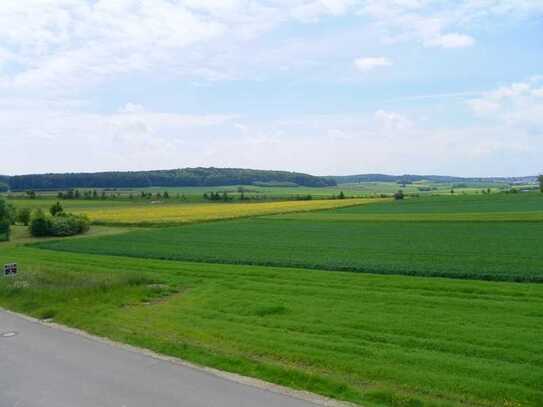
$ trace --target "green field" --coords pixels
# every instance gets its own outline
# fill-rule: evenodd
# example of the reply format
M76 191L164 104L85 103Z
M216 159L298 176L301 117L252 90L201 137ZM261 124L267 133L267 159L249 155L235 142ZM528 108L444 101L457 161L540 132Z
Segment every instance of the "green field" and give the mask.
M504 195L407 200L402 202L379 203L319 212L262 217L235 221L192 225L183 227L138 231L127 234L88 239L49 242L39 245L43 248L88 253L163 259L198 261L220 263L248 264L378 273L515 281L543 281L543 252L540 248L543 235L543 221L507 221L509 217L535 213L542 219L541 213L533 210L543 202L539 194L514 195ZM416 218L427 213L449 221L437 223ZM458 214L471 214L477 222L447 218ZM395 221L382 221L382 216L391 214L402 215ZM501 216L486 221L482 214Z
M543 193L431 196L395 201L360 201L361 205L318 211L274 215L173 226L128 229L117 226L93 226L88 236L60 239L31 239L23 226L13 228L11 243L0 243L0 263L18 262L22 271L15 279L0 279L0 306L75 327L92 333L205 365L368 406L543 406L543 284L543 253L540 248L543 237ZM239 211L243 204L185 204L164 206L150 213L144 204L107 206L112 201L98 201L101 205L84 207L84 201L69 201L75 212L160 216L170 212L202 222L202 212L217 220L229 210ZM306 205L306 201L247 205L289 205ZM320 207L328 201L307 201Z
M500 406L541 405L543 401L543 360L540 350L543 345L543 285L467 281L427 278L327 272L299 269L190 263L75 254L23 248L12 248L0 251L0 262L18 261L22 271L18 278L0 280L0 305L42 318L47 318L97 334L192 361L371 406L375 405L398 406Z

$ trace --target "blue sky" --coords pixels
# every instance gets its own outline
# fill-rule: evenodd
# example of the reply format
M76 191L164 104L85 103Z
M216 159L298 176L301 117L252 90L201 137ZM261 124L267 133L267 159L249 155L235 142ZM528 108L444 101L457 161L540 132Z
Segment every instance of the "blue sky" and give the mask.
M471 176L508 176L531 175L543 171L543 4L542 0L142 0L3 0L0 4L0 144L3 158L0 162L0 173L15 174L42 172L155 169L191 166L219 166L293 170L319 174L341 174L375 172L445 174Z

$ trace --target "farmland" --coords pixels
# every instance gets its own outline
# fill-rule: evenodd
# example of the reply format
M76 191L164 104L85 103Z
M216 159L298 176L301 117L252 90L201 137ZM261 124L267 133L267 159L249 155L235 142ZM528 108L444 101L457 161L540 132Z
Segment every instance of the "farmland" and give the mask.
M237 202L233 203L199 203L151 204L147 202L139 202L135 204L124 201L112 201L115 205L107 206L108 201L66 201L65 209L77 213L86 213L93 223L105 225L166 225L180 223L188 223L224 219L231 219L270 214L310 211L336 208L356 205L376 203L386 199L376 199L315 200L303 201L289 201L254 203ZM51 200L27 200L37 207L46 208L57 201ZM23 207L27 201L22 202L15 200L15 205Z
M117 340L148 348L196 362L367 405L419 406L485 405L489 406L540 405L542 400L543 361L539 351L543 343L543 285L450 280L444 279L327 272L300 269L160 261L55 252L21 247L0 251L0 262L19 261L24 272L17 279L0 281L0 305L43 318L47 318Z
M30 239L21 226L13 229L14 243L0 243L0 263L19 262L22 272L14 279L0 279L0 306L72 326L102 336L213 367L368 406L537 406L543 404L543 362L539 350L543 345L543 255L539 247L543 236L542 193L413 197L402 201L371 199L320 200L253 203L124 204L92 206L76 200L65 202L108 226L94 225L88 237L40 240ZM145 229L124 224L153 225Z
M439 198L434 204L430 199L399 202L385 202L327 211L262 217L241 220L135 232L101 238L44 243L43 248L87 253L239 264L251 264L347 271L463 278L520 281L543 281L543 252L539 250L543 228L543 211L534 211L543 201L538 194L508 197ZM463 202L477 212L451 212ZM427 212L420 212L418 205L426 208Z

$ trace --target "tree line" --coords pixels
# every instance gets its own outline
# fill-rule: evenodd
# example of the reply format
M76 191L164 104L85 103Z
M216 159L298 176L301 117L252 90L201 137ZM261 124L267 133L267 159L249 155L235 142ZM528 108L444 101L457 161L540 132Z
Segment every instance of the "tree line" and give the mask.
M47 190L89 188L137 188L158 186L163 187L203 186L248 185L260 183L273 183L315 187L335 186L336 182L330 178L314 176L295 172L224 168L186 168L182 169L146 171L121 172L79 173L49 174L25 175L5 177L3 182L8 184L10 189L14 191L33 190Z

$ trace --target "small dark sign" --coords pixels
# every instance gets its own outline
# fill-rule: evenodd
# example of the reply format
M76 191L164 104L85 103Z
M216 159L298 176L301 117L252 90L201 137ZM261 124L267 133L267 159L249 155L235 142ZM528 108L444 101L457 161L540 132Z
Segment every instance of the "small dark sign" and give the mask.
M16 263L12 263L10 264L5 264L4 267L4 276L9 276L16 275L17 273L17 265Z

